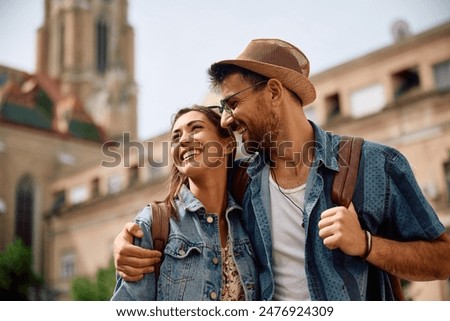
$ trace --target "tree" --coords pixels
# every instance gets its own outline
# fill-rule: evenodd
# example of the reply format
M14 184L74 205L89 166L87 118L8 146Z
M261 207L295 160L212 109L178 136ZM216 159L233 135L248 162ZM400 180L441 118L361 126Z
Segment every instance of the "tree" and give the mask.
M116 281L115 276L115 269L113 261L111 261L108 267L99 269L96 274L96 278L94 280L84 277L78 277L73 279L72 284L72 296L73 300L80 301L108 301L112 296Z
M24 245L21 239L17 239L17 240L9 244L5 250L0 253L0 300L12 300L29 300L28 294L31 287L40 287L43 283L43 279L34 272L32 268L32 253L30 248Z

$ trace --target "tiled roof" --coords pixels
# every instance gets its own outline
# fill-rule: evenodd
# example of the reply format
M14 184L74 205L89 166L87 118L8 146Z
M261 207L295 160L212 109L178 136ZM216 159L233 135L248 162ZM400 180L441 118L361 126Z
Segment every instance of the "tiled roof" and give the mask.
M6 77L5 83L3 87L0 104L0 121L22 125L54 132L55 134L72 137L85 140L101 142L104 141L104 135L100 127L95 124L95 123L84 110L81 102L72 95L62 95L60 91L60 87L58 82L43 74L31 75L21 74L26 76L21 78L13 77Z
M95 124L81 121L74 119L73 118L70 122L69 129L69 133L73 136L82 139L94 141L102 141L102 136L98 128Z
M2 118L8 122L21 124L36 128L51 130L52 128L52 123L51 118L44 114L37 108L31 108L8 102L5 102L1 109L0 118Z

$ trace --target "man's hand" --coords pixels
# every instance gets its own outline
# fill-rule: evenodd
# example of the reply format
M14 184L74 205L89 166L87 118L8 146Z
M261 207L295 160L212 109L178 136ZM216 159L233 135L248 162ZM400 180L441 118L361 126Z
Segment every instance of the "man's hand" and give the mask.
M325 246L330 249L334 249L338 248L346 254L353 256L361 256L365 253L367 244L365 233L362 229L358 220L357 214L352 203L351 203L348 209L344 207L334 207L322 212L321 219L318 224L319 228L319 235L323 240Z
M411 241L397 241L384 238L377 236L372 236L372 250L366 260L371 264L389 273L402 279L413 281L419 281L444 280L449 278L450 274L450 236L446 233L444 233L432 241L423 240ZM322 212L319 224L319 235L323 240L324 245L330 249L334 249L338 248L348 255L357 256L361 256L365 253L367 244L366 245L365 233L361 227L355 210L353 204L350 204L349 208L341 207L335 207Z
M117 273L126 281L137 281L143 278L145 273L150 273L154 271L154 265L160 262L161 253L159 251L146 249L133 245L133 236L139 238L143 237L143 233L138 224L128 222L114 240L114 261Z

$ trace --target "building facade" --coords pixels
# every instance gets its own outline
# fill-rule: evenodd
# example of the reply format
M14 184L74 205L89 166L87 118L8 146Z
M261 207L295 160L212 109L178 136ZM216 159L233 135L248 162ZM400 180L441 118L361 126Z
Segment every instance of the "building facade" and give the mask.
M312 105L304 108L310 119L320 124L327 130L361 137L397 148L405 155L410 162L420 186L445 226L450 232L450 24L448 23L421 34L402 38L392 45L325 71L312 77L319 96ZM407 296L416 300L450 300L449 280L428 282L416 282L407 287Z
M166 181L172 164L169 158L169 133L143 141L137 140L136 85L134 81L134 61L133 28L127 24L127 0L100 1L45 0L45 22L38 32L38 41L36 74L32 75L5 67L0 68L0 202L0 251L17 236L26 239L33 250L35 271L45 276L48 299L70 300L70 283L76 276L94 277L97 270L107 266L112 259L113 240L126 222L131 220L146 203L164 198L167 188ZM416 174L418 182L444 224L450 226L450 22L417 35L406 36L391 45L312 76L318 95L316 102L304 108L308 118L330 131L359 136L398 148L408 158ZM450 300L449 284L447 280L408 284L407 297L416 300ZM212 94L205 99L205 104L211 104L218 98Z
M83 189L79 188L67 195L59 191L55 195L51 187L54 180L97 166L103 159L102 144L112 139L118 141L123 140L125 136L135 138L137 131L136 99L137 89L134 79L134 36L132 27L127 22L127 0L108 1L98 0L75 1L71 0L45 0L45 20L37 35L37 59L36 72L31 74L0 65L0 252L16 238L21 238L32 249L35 271L47 278L47 225L49 214L58 210L66 198L75 201L85 198Z
M47 213L45 247L45 274L52 296L58 299L70 299L71 280L76 276L93 277L99 268L104 268L112 261L113 241L126 222L131 221L140 210L152 201L163 200L166 192L166 182L172 163L169 158L170 138L169 133L146 141L112 141L103 146L101 162L89 168L85 168L52 182L50 188L55 197L52 209Z

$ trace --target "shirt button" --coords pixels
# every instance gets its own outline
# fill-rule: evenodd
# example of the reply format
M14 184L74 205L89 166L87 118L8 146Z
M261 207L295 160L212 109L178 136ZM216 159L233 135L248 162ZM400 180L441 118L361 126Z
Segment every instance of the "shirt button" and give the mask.
M214 220L212 216L208 216L206 220L207 220L208 223L213 223Z
M215 256L212 260L213 264L216 265L219 263L219 259L216 257Z
M210 297L212 300L216 300L217 298L217 293L213 291L213 292L210 293Z
M186 254L186 252L182 249L181 248L178 252L179 255L182 256Z

